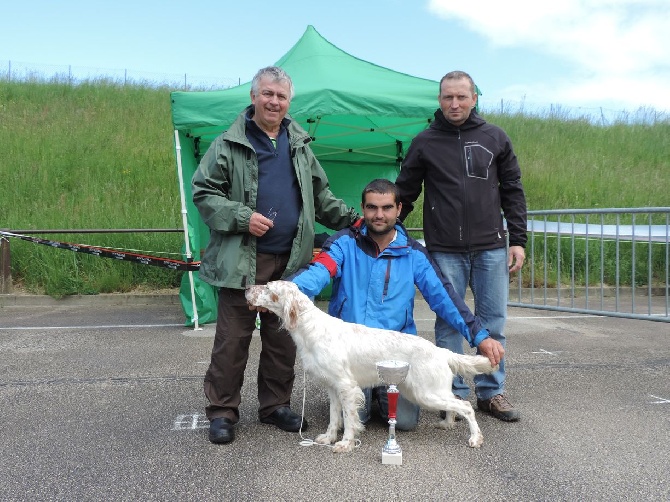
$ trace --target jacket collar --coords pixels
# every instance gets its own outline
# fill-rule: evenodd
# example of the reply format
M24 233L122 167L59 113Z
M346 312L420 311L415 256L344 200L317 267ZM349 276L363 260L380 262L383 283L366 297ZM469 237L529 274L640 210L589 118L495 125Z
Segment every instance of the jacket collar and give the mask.
M456 126L449 122L444 116L441 109L438 108L434 114L435 120L431 123L430 128L446 131L457 132L461 130L466 130L481 126L487 122L473 109L464 123L459 126Z

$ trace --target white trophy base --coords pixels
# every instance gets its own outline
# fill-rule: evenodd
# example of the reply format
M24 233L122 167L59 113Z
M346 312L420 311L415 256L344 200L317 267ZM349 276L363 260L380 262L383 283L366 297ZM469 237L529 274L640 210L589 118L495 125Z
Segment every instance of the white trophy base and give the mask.
M397 465L402 465L402 452L396 453L389 453L382 451L382 464Z

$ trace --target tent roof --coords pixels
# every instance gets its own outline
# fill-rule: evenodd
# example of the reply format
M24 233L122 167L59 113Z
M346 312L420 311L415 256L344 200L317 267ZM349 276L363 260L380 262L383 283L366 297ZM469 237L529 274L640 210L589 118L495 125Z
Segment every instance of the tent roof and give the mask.
M308 26L302 37L276 64L284 69L292 78L296 94L291 102L289 114L307 130L315 140L311 145L320 160L329 160L323 156L335 155L338 161L365 161L355 155L342 156L342 152L364 154L366 161L377 155L389 162L396 162L401 155L402 143L409 141L429 124L437 107L438 82L401 73L359 59L343 51L322 37L312 26ZM225 129L250 102L250 81L239 86L219 91L171 93L173 127L191 136L201 138L201 149Z
M312 26L308 26L302 37L275 65L283 68L293 79L296 95L291 103L290 114L295 117L302 116L347 115L351 114L399 117L424 117L428 109L431 116L437 106L438 85L436 81L415 77L379 66L357 58L343 51L322 37ZM249 102L250 81L242 85L219 91L195 92L173 92L173 125L180 130L229 124Z

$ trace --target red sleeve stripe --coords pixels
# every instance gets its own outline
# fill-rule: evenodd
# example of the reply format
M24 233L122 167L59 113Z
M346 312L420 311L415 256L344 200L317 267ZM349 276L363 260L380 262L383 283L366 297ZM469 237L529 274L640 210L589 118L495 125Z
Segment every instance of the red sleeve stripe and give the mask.
M313 260L313 263L320 263L325 266L329 273L331 277L335 277L337 270L337 265L335 261L324 251L320 251L317 255Z

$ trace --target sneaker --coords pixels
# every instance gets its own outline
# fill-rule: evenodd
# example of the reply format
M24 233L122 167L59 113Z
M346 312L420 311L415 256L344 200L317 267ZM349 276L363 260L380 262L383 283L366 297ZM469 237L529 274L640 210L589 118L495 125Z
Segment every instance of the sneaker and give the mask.
M505 421L517 421L520 417L519 411L514 409L513 405L508 400L504 394L499 394L489 399L485 400L479 399L477 401L478 410L487 412L499 419Z
M446 417L446 412L447 411L443 410L438 414L443 421ZM454 420L457 421L461 421L462 417L459 415L455 413L454 416ZM461 400L466 400L458 395L454 395L455 398Z

